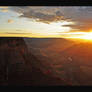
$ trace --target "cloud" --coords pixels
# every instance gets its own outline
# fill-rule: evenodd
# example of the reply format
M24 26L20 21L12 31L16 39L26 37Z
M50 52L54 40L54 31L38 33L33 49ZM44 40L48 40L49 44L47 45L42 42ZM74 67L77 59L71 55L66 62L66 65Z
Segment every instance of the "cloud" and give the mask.
M63 7L62 10L63 13L65 18L69 18L71 21L75 22L75 25L63 25L69 27L71 27L74 31L74 29L77 30L75 29L82 31L88 31L92 29L91 27L92 25L92 7L90 7L86 6L86 7L81 6L79 7L70 7L66 8L68 7Z
M18 17L23 17L27 18L31 19L30 18L34 19L39 22L49 23L54 22L61 21L59 20L64 20L64 17L61 11L58 11L58 8L52 7L36 7L38 6L34 7L29 7L25 6L27 7L14 7L13 10L17 12L23 14Z
M36 21L48 23L58 21L63 20L63 16L54 15L44 14L39 12L35 12L30 14L28 13L23 13L25 14L20 16L20 17L24 17L31 18L35 19Z
M28 35L33 33L13 33L5 32L5 34L24 34L24 35L28 34Z
M13 23L14 21L15 20L9 19L8 18L8 23Z
M84 23L80 23L73 25L63 25L63 27L71 27L72 29L72 30L76 31L77 30L84 31L88 31L92 30L92 27L91 29L92 24L90 23L85 21Z
M9 7L5 6L0 6L0 12L8 12L9 11Z
M21 17L37 20L35 21L41 22L48 23L60 21L70 21L75 22L75 25L66 25L64 26L70 27L74 30L78 29L76 30L86 31L90 30L92 26L92 6L66 6L68 7L64 6L52 6L54 7L50 6L23 6L19 7L13 7L10 9L16 12L21 14L19 17L23 18Z
M0 6L0 8L5 9L9 8L7 7L9 6Z
M15 30L18 31L24 31L22 30Z
M8 9L5 9L5 8L0 11L2 12L8 12Z

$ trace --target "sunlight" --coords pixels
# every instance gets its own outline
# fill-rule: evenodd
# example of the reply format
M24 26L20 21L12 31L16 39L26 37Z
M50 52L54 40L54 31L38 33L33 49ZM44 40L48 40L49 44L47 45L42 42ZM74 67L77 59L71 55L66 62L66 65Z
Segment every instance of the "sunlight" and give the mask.
M91 32L89 33L88 33L81 37L84 39L91 40L92 40L92 32Z
M64 36L65 38L78 39L91 40L92 40L92 32L71 32L67 33L64 33Z

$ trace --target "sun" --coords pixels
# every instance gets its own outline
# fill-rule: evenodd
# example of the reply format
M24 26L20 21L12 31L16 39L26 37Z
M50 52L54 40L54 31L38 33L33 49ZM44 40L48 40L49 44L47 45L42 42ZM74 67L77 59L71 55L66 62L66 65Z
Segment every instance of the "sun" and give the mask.
M88 40L92 41L92 32L71 32L73 33L69 32L71 33L65 33L66 37L65 35L65 38L74 39L79 39Z
M82 39L91 40L92 40L92 32L88 32L90 33L86 33L85 35L81 36Z

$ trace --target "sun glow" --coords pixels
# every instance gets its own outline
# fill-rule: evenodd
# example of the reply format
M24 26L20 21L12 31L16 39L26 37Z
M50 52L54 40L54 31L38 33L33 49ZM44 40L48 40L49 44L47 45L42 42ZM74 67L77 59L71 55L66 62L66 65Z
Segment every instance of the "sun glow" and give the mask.
M82 37L83 39L92 40L92 32L86 34Z
M78 39L76 38L81 39L88 40L92 40L92 32L76 32L72 33L67 33L70 34L70 35L65 38L73 38Z

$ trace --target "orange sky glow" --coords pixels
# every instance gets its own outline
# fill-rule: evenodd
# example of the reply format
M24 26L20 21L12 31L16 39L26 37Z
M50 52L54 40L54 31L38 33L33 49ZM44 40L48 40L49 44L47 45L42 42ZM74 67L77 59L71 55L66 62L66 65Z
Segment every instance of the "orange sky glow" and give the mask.
M91 29L92 23L92 7L82 7L84 6L78 7L71 7L73 6L66 8L68 7L59 6L61 7L55 6L51 7L47 6L34 6L36 7L28 6L17 6L19 7L11 6L0 6L0 19L1 17L0 24L0 37L27 37L44 38L58 38L75 39L79 39L92 40L92 33Z

